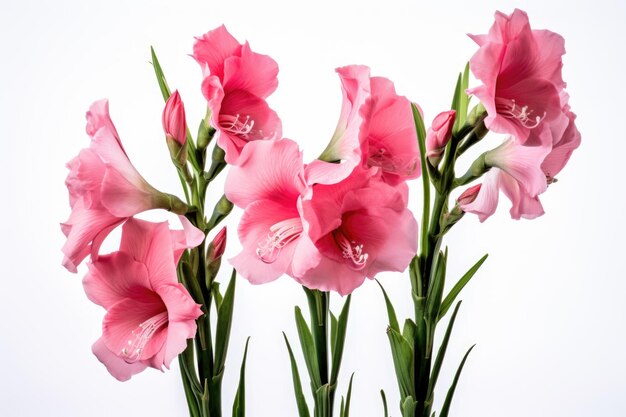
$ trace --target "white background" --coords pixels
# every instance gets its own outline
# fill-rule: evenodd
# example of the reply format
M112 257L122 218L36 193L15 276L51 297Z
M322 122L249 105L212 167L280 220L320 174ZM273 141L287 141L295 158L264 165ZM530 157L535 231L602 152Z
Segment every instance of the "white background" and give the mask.
M624 152L624 67L626 6L623 1L451 1L447 2L397 1L304 2L244 1L106 1L96 2L57 0L4 2L0 7L1 160L0 190L2 196L0 302L0 416L183 416L187 412L177 367L163 374L150 369L123 384L113 379L90 352L91 343L99 336L103 310L87 301L80 282L85 266L74 276L61 267L63 237L57 224L69 216L64 163L88 145L83 116L91 101L108 96L113 117L133 163L152 184L165 191L179 193L175 172L171 167L161 131L162 100L149 63L149 46L154 44L171 85L181 91L192 126L196 126L206 106L199 91L200 71L189 55L194 37L224 23L240 41L249 40L254 50L271 55L280 65L280 85L270 102L282 118L285 136L298 140L309 160L320 153L335 128L341 95L334 67L354 63L369 64L374 74L392 78L399 92L422 105L428 121L448 106L456 75L477 48L464 33L486 33L496 7L509 14L516 5L528 11L534 28L548 28L566 37L565 76L584 142L555 183L542 198L547 214L534 221L511 221L505 199L497 214L482 225L470 215L449 234L451 282L486 251L491 257L462 295L463 303L440 380L437 407L466 348L476 343L458 388L451 416L488 417L626 415L624 235L626 208L622 178ZM293 305L305 306L305 295L296 283L285 277L271 284L254 288L244 280L238 281L235 319L224 384L225 415L229 415L245 338L251 336L247 378L248 416L296 416L286 350L280 333L284 329L297 349ZM378 390L386 389L392 414L397 417L397 389L385 333L386 321L381 294L374 282L367 282L355 292L339 390L344 393L350 373L355 371L352 416L383 416ZM386 274L381 277L403 318L411 313L408 281L403 274ZM236 211L230 220L229 256L236 252ZM412 208L419 210L419 182L414 182Z

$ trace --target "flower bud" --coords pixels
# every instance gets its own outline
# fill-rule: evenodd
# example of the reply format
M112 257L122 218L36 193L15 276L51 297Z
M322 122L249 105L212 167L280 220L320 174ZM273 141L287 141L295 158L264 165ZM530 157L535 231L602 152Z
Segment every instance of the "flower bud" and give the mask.
M482 184L477 184L465 190L457 199L457 205L461 206L461 207L471 203L475 201L481 188Z
M167 137L176 141L181 147L185 145L186 141L186 123L184 106L179 94L178 91L174 91L167 100L162 116L162 122L164 131Z
M436 166L439 162L446 146L451 137L453 125L455 121L456 113L453 109L439 114L433 119L432 126L428 129L426 140L427 156L432 164Z
M225 250L227 238L227 230L224 226L213 239L209 245L207 250L206 261L206 285L209 289L211 285L218 273L221 265L221 260Z

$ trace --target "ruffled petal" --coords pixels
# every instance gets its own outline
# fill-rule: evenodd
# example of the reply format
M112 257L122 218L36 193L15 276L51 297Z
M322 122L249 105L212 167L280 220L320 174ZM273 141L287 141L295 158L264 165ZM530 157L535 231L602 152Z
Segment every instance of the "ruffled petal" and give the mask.
M123 359L108 349L105 344L102 338L100 338L92 345L92 351L99 361L105 365L109 373L119 381L127 381L135 374L142 372L147 366L144 362L140 361L132 363L128 363Z

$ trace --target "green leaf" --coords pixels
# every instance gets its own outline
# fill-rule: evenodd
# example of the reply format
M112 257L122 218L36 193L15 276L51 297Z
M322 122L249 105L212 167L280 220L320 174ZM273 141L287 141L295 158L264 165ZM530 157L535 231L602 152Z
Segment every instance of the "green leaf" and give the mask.
M236 271L233 269L232 275L222 301L218 310L218 314L216 331L215 344L214 376L215 376L223 372L227 352L232 321L235 291L236 281Z
M420 161L421 167L427 167L426 152L427 152L425 143L426 139L426 129L419 109L415 103L412 103L411 106L418 140L420 155ZM428 225L430 216L430 177L427 169L422 169L423 195L422 225ZM425 256L428 252L428 227L422 227L420 241L421 254Z
M469 354L476 345L472 345L469 349L464 356L455 375L452 385L449 389L440 413L440 417L447 417L449 412L450 407L454 394L458 381L467 358Z
M412 349L414 346L417 331L416 324L409 318L407 318L404 323L402 334L402 335L409 343Z
M286 336L283 331L283 335L289 354L294 388L294 392L298 409L299 417L309 417L310 415L307 403L303 393L300 376L295 358L292 349Z
M351 376L350 380L346 397L345 406L345 407L342 413L341 412L341 417L349 417L349 413L351 398L352 386L353 382L354 372ZM342 399L342 406L343 404L343 397Z
M327 417L331 416L331 389L329 384L324 384L314 393L315 403L315 409L314 411L315 417Z
M240 370L240 376L239 383L235 398L233 404L232 417L245 417L245 371L248 348L250 337L248 337L246 341L244 353Z
M400 332L397 316L394 308L384 288L377 278L376 281L380 287L382 291L385 301L389 322L389 327L398 332Z
M463 72L462 80L461 85L461 97L462 99L459 104L459 114L457 114L457 118L461 115L458 126L463 126L467 118L468 109L469 103L469 97L466 93L469 86L469 72L470 68L469 66L469 62L467 62Z
M348 295L341 312L337 320L337 326L336 339L333 346L332 353L332 363L330 383L333 387L336 383L342 359L347 328L347 324L348 320L351 301L351 295Z
M152 62L155 73L160 90L165 101L170 97L171 93L160 64L157 58L155 51L153 47L151 47L151 54Z
M417 401L416 401L410 396L404 399L401 403L401 405L402 417L414 417L417 404Z
M181 374L182 378L184 391L188 406L190 417L201 417L198 403L197 396L193 391L190 380L183 369L184 365L185 367L184 360L182 354L178 357L181 370Z
M441 320L445 315L456 298L461 291L474 275L488 257L488 254L486 254L467 271L455 285L450 291L443 301L442 301L438 316L438 320Z
M436 319L440 310L445 282L447 259L447 247L445 252L440 252L438 257L436 258L433 278L430 284L425 307L424 317L429 323Z
M389 417L388 414L388 409L386 397L385 393L383 389L380 390L381 398L383 403L384 417Z
M414 361L413 350L407 340L398 332L388 327L387 333L390 343L395 370L402 398L410 396L415 398L414 381Z
M448 324L447 328L439 349L432 369L427 396L427 401L429 408L432 406L435 388L441 367L444 359L451 333L461 302L460 300L456 306Z
M307 324L302 315L301 309L296 306L295 309L295 319L300 343L311 382L314 394L322 385L319 373L319 369L316 350L311 332Z
M219 311L223 298L220 292L219 287L219 282L215 281L213 281L211 285L211 292L216 304L216 311Z
M336 343L337 331L337 329L338 325L336 316L331 312L329 311L330 318L331 320L330 337L331 355L334 351L334 348Z

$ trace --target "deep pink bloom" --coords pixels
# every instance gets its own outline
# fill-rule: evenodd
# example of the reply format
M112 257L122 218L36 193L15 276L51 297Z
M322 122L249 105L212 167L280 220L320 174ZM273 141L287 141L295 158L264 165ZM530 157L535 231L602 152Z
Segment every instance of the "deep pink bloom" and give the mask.
M450 110L439 113L434 119L431 126L428 130L426 140L427 155L435 166L440 160L446 146L451 137L456 115L455 110Z
M198 246L205 236L181 215L186 230L171 231L165 223L153 223L132 218L123 225L120 251L102 256L89 264L89 271L83 281L85 291L90 300L108 310L103 321L102 336L93 346L93 352L115 378L124 381L149 366L161 370L163 366L168 367L171 361L186 348L186 340L194 337L196 330L195 319L202 315L201 307L195 303L183 285L177 282L176 266L183 250Z
M211 113L211 123L217 130L217 142L226 154L225 159L230 164L237 164L239 156L246 144L251 141L281 138L281 122L275 112L271 110L265 100L276 88L278 84L277 77L278 67L275 61L268 56L252 52L248 43L240 44L222 25L198 38L194 44L193 56L203 69L202 91L208 101L208 106Z
M265 283L276 279L285 273L290 275L299 274L318 262L316 252L304 230L299 209L299 200L306 189L302 156L296 143L287 139L279 141L259 141L250 143L242 152L239 166L231 167L225 186L225 193L229 200L245 210L239 225L238 233L243 249L241 253L229 260L240 274L254 284Z
M166 103L162 116L162 124L166 136L173 139L181 146L185 145L186 141L186 122L184 105L177 90L171 94Z
M476 199L481 188L482 184L478 184L473 186L472 186L463 191L461 195L457 199L457 204L462 205L462 206L467 205L471 203Z
M134 168L124 150L116 130L110 118L106 99L93 103L87 114L87 132L91 138L90 148L81 150L78 156L71 160L67 165L70 171L66 179L72 211L68 220L60 226L68 239L62 249L65 256L63 263L68 270L75 272L78 265L89 254L96 255L101 244L111 230L131 216L140 212L155 208L172 209L173 197L162 193L150 186Z
M226 247L227 237L227 229L225 225L218 233L214 238L211 243L213 250L210 256L212 257L207 261L212 261L222 257Z
M307 184L334 184L348 177L354 168L362 163L362 142L361 129L365 119L369 117L371 110L370 98L371 94L370 79L370 68L360 65L352 65L335 69L341 82L343 100L339 120L335 131L328 145L319 158L307 165L306 176Z
M488 113L485 123L488 128L494 132L514 135L521 144L528 142L534 145L551 142L549 125L558 119L561 113L559 93L565 86L561 76L562 56L565 52L564 41L560 35L546 30L531 30L526 13L517 9L509 16L496 12L495 22L487 35L470 35L480 47L470 61L472 72L484 84L468 91L482 102Z
M372 278L378 273L384 271L403 271L415 254L417 247L417 224L412 214L406 207L406 199L402 192L359 167L352 171L351 175L340 183L329 185L315 184L302 202L304 228L321 256L317 265L295 278L307 287L326 291L333 290L343 295L348 294L363 283L365 278Z
M370 101L369 116L365 120L361 130L360 137L362 149L362 160L364 166L377 167L381 170L382 179L391 184L397 184L403 181L416 178L420 176L419 150L417 137L410 102L406 97L397 95L393 82L383 77L371 77L370 82L371 92Z

